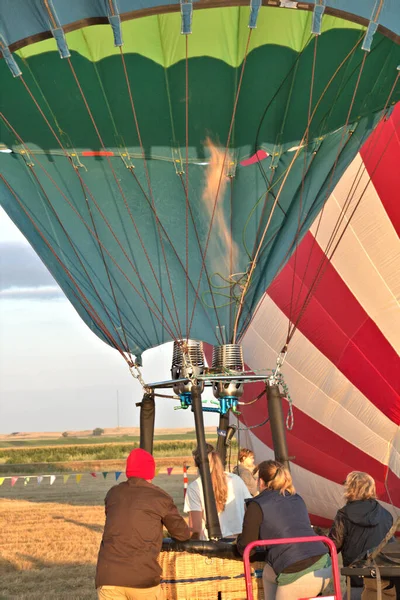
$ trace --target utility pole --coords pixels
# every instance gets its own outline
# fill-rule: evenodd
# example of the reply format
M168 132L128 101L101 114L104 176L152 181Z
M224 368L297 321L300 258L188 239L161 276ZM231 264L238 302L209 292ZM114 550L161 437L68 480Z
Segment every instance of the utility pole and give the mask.
M118 430L120 428L119 411L119 392L117 389L117 426Z

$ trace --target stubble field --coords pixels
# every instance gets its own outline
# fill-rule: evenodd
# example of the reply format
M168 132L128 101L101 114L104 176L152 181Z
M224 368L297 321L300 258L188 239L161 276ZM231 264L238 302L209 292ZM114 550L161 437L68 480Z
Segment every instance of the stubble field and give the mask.
M93 478L87 472L78 485L72 476L65 485L60 475L51 487L47 478L39 486L33 477L25 487L23 479L19 479L13 488L7 479L0 488L0 600L95 600L94 577L96 561L104 523L104 498L109 488L116 484L114 475L110 473L105 481L102 477ZM168 476L163 467L154 482L173 496L179 509L183 509L183 478L181 470ZM117 482L125 480L122 475ZM196 475L192 472L189 481Z

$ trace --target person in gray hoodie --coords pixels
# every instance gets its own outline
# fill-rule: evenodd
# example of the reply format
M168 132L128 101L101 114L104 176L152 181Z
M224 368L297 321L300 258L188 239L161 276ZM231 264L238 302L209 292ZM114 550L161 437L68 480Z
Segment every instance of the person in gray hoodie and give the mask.
M343 565L347 566L369 550L375 547L383 540L393 524L393 517L376 499L376 488L374 479L367 473L355 471L348 474L344 484L345 490L344 497L347 503L337 513L329 535L335 544L337 551L342 553ZM351 600L359 600L363 591L363 578L352 576L351 581ZM397 597L394 588L392 597L390 591L393 587L389 581L382 580L382 589L387 590L384 598ZM365 592L362 597L366 597Z

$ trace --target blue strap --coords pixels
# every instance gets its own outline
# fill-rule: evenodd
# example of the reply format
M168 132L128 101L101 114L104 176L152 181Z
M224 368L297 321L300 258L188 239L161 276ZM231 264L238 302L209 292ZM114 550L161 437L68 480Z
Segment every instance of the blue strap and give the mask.
M371 50L371 46L375 32L376 32L378 27L378 23L371 21L368 26L368 28L363 41L362 50L370 52L369 51Z
M191 0L181 0L181 34L187 35L192 33L191 27L192 23L193 5Z
M52 0L48 0L46 8L49 14L51 26L55 23L56 27L51 27L51 31L54 38L56 42L59 53L62 58L70 58L70 53L68 47L63 29L62 29L60 20L59 20L53 4Z
M114 41L114 45L117 47L121 47L123 44L122 32L121 21L118 6L116 0L111 0L112 10L110 10L110 3L106 1L106 7L108 14L108 19L112 29L113 33Z
M110 15L108 18L111 26L112 28L114 39L114 44L117 48L123 45L122 32L120 16L118 15Z
M315 4L314 11L313 10L312 29L312 34L317 35L321 35L322 19L323 15L325 11L325 5L323 4Z
M68 47L63 29L60 27L51 30L54 38L56 41L57 47L61 58L69 58L70 56L69 48Z
M22 73L14 57L9 49L4 37L0 34L0 50L2 53L3 57L13 76L14 77L18 77L22 75Z
M257 21L259 12L261 5L261 0L251 0L250 5L250 15L248 28L253 29L257 27Z

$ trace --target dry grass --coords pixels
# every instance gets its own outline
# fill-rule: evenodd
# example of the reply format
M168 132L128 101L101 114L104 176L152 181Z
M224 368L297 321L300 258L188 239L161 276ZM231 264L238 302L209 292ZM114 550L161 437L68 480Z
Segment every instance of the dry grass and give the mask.
M18 600L84 600L95 599L94 580L95 566L104 523L104 497L109 488L116 483L111 475L105 480L84 475L79 486L72 477L64 486L61 476L51 487L46 480L39 486L32 480L26 487L20 479L12 489L8 480L0 487L0 600ZM153 482L165 489L174 497L178 507L182 510L183 500L182 473L169 475L161 474Z
M59 432L16 432L13 434L0 434L0 441L12 441L35 440L52 440L60 438L63 432ZM120 428L104 428L104 433L101 437L103 438L109 436L113 437L120 436L139 436L141 430L137 427L122 427ZM189 432L195 434L194 429L190 430L187 428L160 428L155 430L155 436L166 435L176 435L178 439L183 435ZM69 430L68 434L71 438L76 437L83 438L92 436L92 430L83 430L75 431ZM215 427L208 426L210 427L205 427L206 432L215 432Z
M22 478L11 488L9 479L0 487L0 600L95 600L94 577L96 561L104 523L104 498L109 488L116 483L114 476L109 475L105 481L102 477L94 479L86 472L79 485L72 476L65 485L61 475L51 487L47 478L39 487L33 478L26 487ZM173 496L179 509L183 509L183 490L181 469L176 466L176 473L169 475L162 473L153 481ZM188 481L195 477L194 467Z

